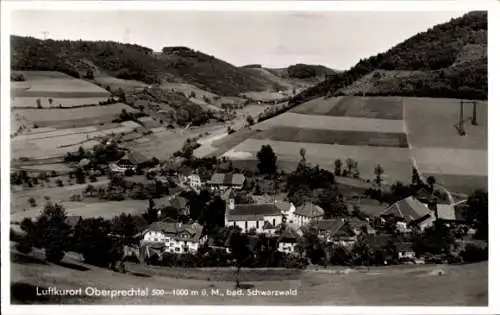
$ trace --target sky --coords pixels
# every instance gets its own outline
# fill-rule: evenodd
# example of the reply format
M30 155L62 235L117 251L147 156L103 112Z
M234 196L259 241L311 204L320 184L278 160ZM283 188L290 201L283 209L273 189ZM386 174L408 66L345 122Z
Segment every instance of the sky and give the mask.
M58 39L108 40L138 44L159 51L166 46L185 46L201 51L238 66L249 64L261 64L266 67L279 68L298 63L321 64L334 69L344 70L354 66L359 60L384 51L406 39L435 25L463 15L466 11L450 11L402 12L346 11L342 12L298 11L251 12L238 11L62 11L15 11L11 17L11 33L16 35Z

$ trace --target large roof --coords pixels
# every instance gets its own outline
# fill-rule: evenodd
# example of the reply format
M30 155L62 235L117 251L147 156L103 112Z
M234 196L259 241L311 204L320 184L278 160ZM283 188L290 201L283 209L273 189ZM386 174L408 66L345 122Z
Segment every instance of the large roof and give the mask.
M133 163L138 164L146 162L149 160L145 155L140 152L136 150L132 149L123 157L122 156L122 160L129 160Z
M306 217L311 218L315 218L320 217L324 215L324 210L320 207L309 202L306 203L296 208L295 213L297 215L305 216Z
M175 239L179 240L192 241L196 242L200 239L202 235L203 227L197 223L189 224L183 224L175 222L162 221L158 221L151 224L143 233L150 231L160 232L165 234ZM185 237L181 236L185 235Z
M465 220L464 215L464 207L466 207L466 200L464 200L459 202L452 205L448 204L437 204L437 215L439 219L441 219L451 221L463 221Z
M299 227L293 224L290 223L285 225L283 230L280 234L278 240L278 242L283 241L296 241L302 237L303 236L303 232L301 231Z
M310 225L318 230L318 231L326 233L330 235L335 235L339 236L343 234L344 231L346 231L348 235L353 234L352 231L346 230L342 230L346 225L347 221L346 221L342 219L325 219L323 220L311 221Z
M245 177L243 174L221 173L215 173L212 177L210 183L216 185L220 185L229 186L233 185L238 186L243 185L244 181L245 181Z
M227 218L231 221L246 221L263 220L265 216L276 216L281 215L280 209L273 203L269 203L267 204L236 204L234 209L228 209Z
M431 215L432 211L427 208L424 204L412 196L410 196L393 204L386 209L381 215L394 215L395 217L403 219L408 222L414 221L422 218L427 215Z

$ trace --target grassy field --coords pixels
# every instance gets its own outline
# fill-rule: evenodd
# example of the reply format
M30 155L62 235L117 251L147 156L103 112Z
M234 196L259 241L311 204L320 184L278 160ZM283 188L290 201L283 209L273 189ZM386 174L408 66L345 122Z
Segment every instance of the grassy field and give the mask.
M242 271L243 286L250 289L267 289L280 290L297 289L297 296L268 297L264 296L229 296L225 295L227 289L234 290L234 281L229 270L221 272L228 275L217 281L220 271L206 270L206 279L201 277L204 271L187 269L182 272L175 268L146 267L136 264L127 264L128 273L122 274L83 264L73 257L66 257L61 264L56 265L45 262L39 251L27 257L16 252L12 256L11 279L13 303L104 304L161 304L200 305L204 304L217 305L298 305L392 306L486 306L488 302L488 263L483 263L459 266L408 266L388 267L353 270L347 274L341 273L345 268L336 267L321 271L305 271L300 274L292 271L287 274L277 271ZM44 300L34 294L34 286L45 288L52 286L60 288L82 288L90 286L101 289L149 288L150 294L145 297L94 298L80 296L56 300ZM171 290L180 288L195 291L217 289L226 296L211 294L194 296L178 296L160 297L151 295L151 290L156 289ZM445 271L445 275L437 276L433 271L440 269ZM268 280L258 281L262 277L255 277L261 273L267 275ZM187 273L185 278L179 275Z
M110 93L104 89L94 84L84 80L74 78L60 72L48 71L13 71L14 74L21 74L25 77L25 81L19 82L11 82L11 89L14 93L14 96L35 97L73 98L84 97L82 98L95 97L105 97L110 95Z
M422 174L431 174L441 179L452 192L468 192L476 188L486 187L487 165L487 103L478 102L478 126L471 126L472 105L465 105L464 117L470 119L465 124L467 136L459 136L454 126L458 118L459 100L423 98L381 97L346 97L318 98L300 105L288 112L260 123L252 127L253 131L239 132L213 143L218 149L214 154L224 154L247 162L253 158L262 145L268 143L278 145L275 149L280 161L297 161L300 147L305 147L308 152L308 158L326 168L332 168L331 162L338 158L343 159L349 157L357 160L363 177L372 178L374 164L382 165L388 178L408 182L413 158ZM385 150L384 146L404 147L395 154ZM393 154L399 157L395 161Z
M134 80L127 80L121 79L114 77L102 75L98 76L96 76L93 81L98 84L104 87L108 87L113 90L117 90L117 89L121 88L125 90L132 89L139 89L144 88L148 86L146 83Z
M344 96L346 97L318 98L295 107L291 112L300 114L328 116L349 117L370 118L392 120L402 120L403 108L401 98L397 97L360 97Z
M353 131L381 132L390 133L400 133L404 132L404 125L402 121L381 119L371 119L356 117L337 117L313 115L308 115L292 113L285 113L258 124L253 128L258 129L265 129L274 126L284 126L302 128L308 128L334 130Z
M436 179L438 184L445 186L449 191L462 193L467 195L471 194L474 190L479 189L483 189L488 191L488 176L461 175L454 175L439 173L422 173L426 176L434 176Z
M12 112L13 115L18 115L20 119L38 125L38 127L46 127L67 128L103 124L110 123L120 114L122 110L126 110L129 112L135 112L136 110L127 105L120 103L110 105L76 108L54 109L17 109ZM16 126L12 126L14 129Z
M404 148L388 147L371 147L365 146L316 144L316 143L299 143L281 141L249 139L244 141L227 152L223 155L231 158L247 160L252 156L255 157L257 152L261 149L262 145L270 144L278 157L278 161L288 161L297 163L300 159L299 148L306 148L306 159L313 165L318 164L324 168L333 170L335 159L345 160L351 158L359 162L359 170L362 178L374 178L373 172L376 165L381 164L385 171L384 175L388 181L399 180L406 182L410 181L412 167L408 150Z
M52 183L52 187L48 187L33 189L23 189L13 185L11 196L11 214L22 213L22 217L33 217L39 215L41 208L46 204L45 196L49 197L54 202L65 202L69 201L71 196L75 194L79 194L84 191L88 184L71 185L67 185L63 187L56 187L55 183ZM102 187L108 184L109 180L101 178L98 182L92 183L95 187ZM36 207L30 207L28 200L30 198L34 198L38 206ZM13 222L19 219L18 215L10 218Z
M421 148L441 148L468 149L487 150L487 132L488 128L487 121L487 102L478 102L478 126L472 126L469 120L465 124L466 136L460 136L455 127L458 121L459 115L460 100L452 99L410 98L404 98L405 118L410 142L412 147ZM464 119L472 117L472 105L467 103L464 107Z
M105 101L109 98L105 96L106 97L86 97L70 98L48 97L14 97L10 104L14 108L24 108L28 107L37 108L37 100L40 99L41 101L41 105L43 108L54 107L59 107L60 105L64 107L71 107L76 106L98 104L102 101ZM49 98L53 99L52 100L52 104L49 103Z
M181 149L186 140L207 133L218 132L221 128L221 124L215 125L208 125L200 127L195 127L187 129L167 130L163 129L150 135L145 136L137 140L132 141L126 144L125 145L129 148L140 151L144 155L149 158L156 157L159 159L167 159L175 152Z
M86 149L90 149L97 144L102 137L113 134L117 135L131 132L140 125L123 123L121 124L108 124L103 126L95 127L90 126L79 128L59 129L53 130L49 129L44 132L26 133L13 138L11 142L12 158L17 159L22 157L36 159L48 158L66 155L67 152L75 152L81 146Z
M144 212L148 205L148 200L126 200L124 201L94 202L79 202L63 201L62 204L65 208L68 215L80 216L87 218L102 217L106 219L110 219L122 213L131 214L139 214ZM33 218L38 216L43 208L44 203L39 206L34 208L27 208L26 211L17 212L11 215L11 220L19 222L26 218ZM74 194L78 192L71 192Z
M411 150L413 156L417 162L420 171L427 173L473 176L488 176L487 151L479 150L454 149L446 148L415 148Z
M367 146L388 147L400 147L404 148L409 146L406 139L406 134L400 133L364 132L356 131L348 131L317 129L306 129L299 127L276 126L254 135L253 138L263 140L283 141L296 142L298 146L304 143L315 143L337 145Z

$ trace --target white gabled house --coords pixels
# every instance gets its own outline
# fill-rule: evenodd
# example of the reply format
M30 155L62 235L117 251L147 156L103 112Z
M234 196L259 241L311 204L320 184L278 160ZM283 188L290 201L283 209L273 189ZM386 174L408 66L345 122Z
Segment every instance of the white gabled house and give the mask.
M228 199L228 203L225 216L225 226L237 226L241 228L243 232L247 232L253 228L259 233L270 230L278 225L282 223L283 216L282 212L275 203L255 204L235 204L234 198Z
M277 250L280 252L287 254L299 254L300 251L298 246L301 239L303 235L303 233L300 228L292 223L284 223L281 227L281 231L278 237L277 242L278 245Z
M159 221L151 224L147 229L142 232L142 236L141 245L160 245L164 248L163 252L179 254L196 253L202 244L203 245L207 240L207 236L203 234L203 227L197 223L189 224L184 224L175 222Z

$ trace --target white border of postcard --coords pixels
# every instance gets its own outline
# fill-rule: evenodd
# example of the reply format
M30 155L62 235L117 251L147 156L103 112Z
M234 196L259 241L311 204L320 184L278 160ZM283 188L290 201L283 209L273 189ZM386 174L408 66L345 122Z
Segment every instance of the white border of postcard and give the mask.
M1 82L10 82L9 70L10 66L9 46L10 22L9 15L14 10L26 9L34 10L210 10L292 11L423 11L440 10L445 11L468 10L488 10L489 33L488 37L489 51L489 104L493 104L489 109L489 118L498 117L500 102L498 84L500 80L499 45L500 1L471 0L468 1L290 1L165 1L1 1ZM1 265L2 295L1 302L3 314L121 314L151 314L155 313L170 314L260 314L377 314L494 314L500 312L500 303L493 296L500 296L498 288L500 272L494 269L495 262L499 262L498 255L499 251L495 241L490 243L489 270L489 307L337 307L331 306L318 307L236 306L130 306L125 307L109 306L10 306L10 261L8 233L9 229L10 189L9 179L10 167L10 127L9 84L1 84L2 103L1 110L1 143L2 215L1 226L2 236ZM494 240L499 230L495 228L495 223L500 222L499 209L499 198L493 194L490 203L490 224L490 240ZM489 163L489 190L494 191L500 172L498 163ZM499 157L496 144L492 141L489 145L489 161L495 161ZM490 122L489 139L500 139L499 126Z

